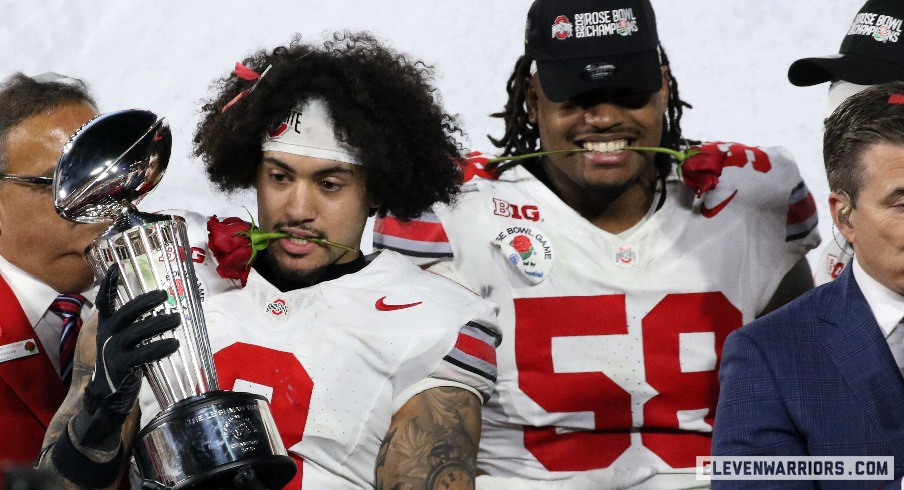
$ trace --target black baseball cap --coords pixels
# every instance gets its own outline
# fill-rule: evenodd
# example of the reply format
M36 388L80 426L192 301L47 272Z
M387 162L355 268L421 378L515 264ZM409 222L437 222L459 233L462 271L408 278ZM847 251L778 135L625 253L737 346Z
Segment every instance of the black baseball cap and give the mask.
M662 82L655 15L649 0L535 0L528 12L525 39L525 55L537 62L537 70L544 93L551 101L562 101L599 87L624 87L647 92L659 91Z
M904 39L901 34L904 15L904 0L869 0L863 6L854 19L842 43L838 54L799 59L790 66L788 73L789 82L797 86L810 86L837 79L860 85L871 85L896 80L904 80Z

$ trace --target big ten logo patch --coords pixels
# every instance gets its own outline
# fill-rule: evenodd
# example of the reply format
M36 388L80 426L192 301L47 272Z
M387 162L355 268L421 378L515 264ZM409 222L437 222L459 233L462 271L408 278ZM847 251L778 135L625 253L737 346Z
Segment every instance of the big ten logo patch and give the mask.
M523 219L533 221L540 221L541 219L539 208L535 205L521 205L513 204L497 198L493 198L493 211L495 215L503 217L509 217L515 219Z
M856 16L849 30L848 35L855 35L870 36L877 41L882 43L891 42L896 43L900 36L902 24L902 19L897 18L887 15L880 15L875 13L863 12Z

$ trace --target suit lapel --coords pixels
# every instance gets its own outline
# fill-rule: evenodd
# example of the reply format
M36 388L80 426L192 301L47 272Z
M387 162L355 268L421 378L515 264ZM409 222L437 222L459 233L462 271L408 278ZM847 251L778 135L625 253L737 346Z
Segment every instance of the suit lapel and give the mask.
M0 277L0 346L33 338L38 347L40 354L0 362L0 376L41 422L47 425L62 402L66 393L64 386L14 294L4 280Z
M863 408L895 449L895 456L904 456L904 381L883 335L867 302L859 288L849 267L830 287L836 288L835 298L841 297L841 301L834 301L821 312L822 319L834 325L823 338L823 344L850 389L855 392L863 403Z

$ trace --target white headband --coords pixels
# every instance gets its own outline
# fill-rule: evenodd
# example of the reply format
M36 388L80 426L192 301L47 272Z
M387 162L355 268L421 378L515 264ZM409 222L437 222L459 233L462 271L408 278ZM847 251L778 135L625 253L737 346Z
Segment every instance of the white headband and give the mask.
M357 165L361 165L357 150L350 146L337 140L333 122L328 112L326 104L322 99L314 98L294 109L290 113L280 126L270 131L265 135L262 147L262 151L278 151L303 156L333 160Z

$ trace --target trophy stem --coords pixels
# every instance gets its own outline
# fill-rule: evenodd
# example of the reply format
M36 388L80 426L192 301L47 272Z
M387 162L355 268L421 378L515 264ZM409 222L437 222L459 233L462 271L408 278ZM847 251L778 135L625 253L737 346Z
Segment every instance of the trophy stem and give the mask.
M179 251L175 241L166 235L163 231L172 231L162 224L150 230L144 228L137 230L144 250L151 250L155 248L151 242L151 237L156 238L155 242L162 251L160 259L166 270L166 276L162 277L157 267L150 267L154 277L154 285L168 285L169 303L174 304L182 315L183 328L188 329L192 324L192 319L188 316L190 311L185 309L180 300L185 296L185 281L189 279L182 270L174 269L174 265L183 264L186 259ZM200 374L197 367L195 348L191 339L185 339L180 342L180 348L177 352L183 366L191 371L186 373L175 364L175 355L164 359L169 365L180 390L176 399L183 399L197 394L195 383L191 383L189 374L193 374L196 380ZM148 235L148 231L156 235Z
M161 249L162 253L159 260L164 264L169 265L168 251L161 245L172 241L167 241L162 233L163 226L145 227L140 226L126 232L127 237L126 246L133 261L139 254L147 260L151 260L151 255L146 252ZM164 394L167 402L171 403L175 400L185 398L193 394L188 390L186 382L178 375L181 371L174 363L174 356L169 356L165 360L152 363L163 373L163 380L169 391ZM173 275L171 266L168 275L163 276L154 263L145 269L135 269L142 272L138 277L142 292L150 291L167 285L171 296L175 294L172 285L179 276ZM176 393L168 372L174 373L175 381L179 391ZM148 232L157 234L155 241L157 245L152 244ZM169 372L161 363L167 362L170 368ZM144 271L149 270L151 277L150 282ZM151 341L155 341L163 338L162 334ZM141 250L136 250L136 238ZM181 355L183 350L176 351Z
M120 287L117 295L120 305L142 293L160 289L168 292L168 300L151 314L178 313L182 322L179 328L148 340L152 342L165 338L179 339L179 349L170 356L143 366L143 370L162 410L183 399L218 389L216 373L203 315L199 284L192 265L188 238L183 219L178 217L140 214L122 220L121 226L116 225L90 247L87 254L96 275L100 275L108 267L115 264L121 271Z
M192 365L195 372L195 378L202 384L195 387L197 394L219 389L216 371L204 321L192 321L185 329L191 339L189 343ZM187 282L185 288L198 283L194 270L191 266L191 250L187 248L179 250L174 250L182 260L168 262L172 277L178 272L172 270L174 266L178 268L179 277L184 277ZM190 294L180 294L175 297L181 304L181 310L188 312L203 312L199 296ZM189 243L185 226L177 226L172 230L175 235L175 243Z

